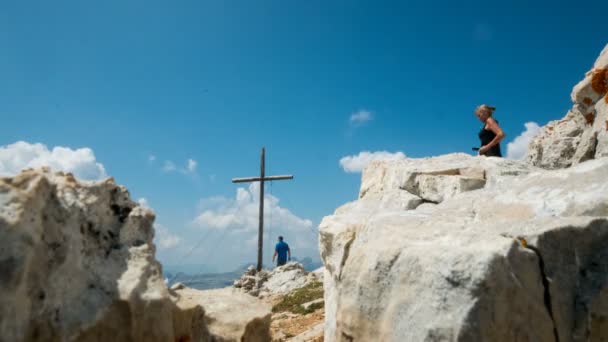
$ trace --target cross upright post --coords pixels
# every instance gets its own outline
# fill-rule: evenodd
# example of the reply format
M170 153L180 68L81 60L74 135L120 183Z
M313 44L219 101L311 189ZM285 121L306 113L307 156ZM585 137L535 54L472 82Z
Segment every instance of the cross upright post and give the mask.
M265 149L263 146L261 153L260 173L260 177L238 178L231 179L233 183L256 182L260 181L259 192L259 216L258 239L257 268L257 272L261 271L262 267L263 259L263 226L264 222L263 218L264 212L264 184L266 181L283 180L290 180L294 178L293 175L287 175L273 176L265 177Z

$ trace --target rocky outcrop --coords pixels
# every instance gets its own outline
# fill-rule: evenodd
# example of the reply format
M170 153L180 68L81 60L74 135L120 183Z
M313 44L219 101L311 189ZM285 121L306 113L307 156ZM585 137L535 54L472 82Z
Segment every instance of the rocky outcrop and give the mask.
M382 203L384 207L390 206L395 208L410 209L414 208L420 204L419 200L437 203L463 192L483 188L487 182L491 184L500 181L502 176L513 176L525 174L534 168L524 164L500 158L472 158L469 154L455 153L437 157L416 159L406 159L388 163L380 161L372 162L365 170L358 199L374 196L371 203Z
M320 248L325 267L325 341L598 341L608 339L608 184L608 158L590 161L568 169L551 171L539 169L522 162L455 154L435 158L373 163L364 171L359 199L338 209L334 215L324 218L320 226Z
M168 290L163 279L160 265L154 257L156 247L152 244L154 213L131 201L127 190L110 179L99 182L80 182L70 174L52 173L48 170L28 170L14 177L0 179L0 341L164 341L268 341L270 312L263 304L247 301L249 296L222 292L202 294L177 286L173 292Z
M572 108L563 119L549 122L530 144L526 160L533 165L550 169L569 167L590 159L599 158L608 156L608 44L603 50L590 71L586 74L584 79L573 88L571 98L574 104Z
M283 295L305 286L315 281L322 281L322 276L318 278L318 273L305 271L303 265L297 262L290 262L282 266L277 267L270 271L264 270L257 272L253 266L249 267L243 276L234 282L234 287L240 289L246 293L263 298L271 296Z
M186 336L191 340L205 340L207 332L202 322L203 310L199 307L182 312L172 303L162 277L159 263L154 259L153 228L154 214L132 202L126 189L116 185L112 179L97 183L79 182L70 174L30 170L11 178L0 178L0 336L7 341L108 341L167 341Z
M205 308L205 321L214 342L265 342L270 340L270 332L271 310L270 305L260 301L249 295L231 288L208 290L197 290L181 286L174 291L174 300L180 309L187 310L202 306Z

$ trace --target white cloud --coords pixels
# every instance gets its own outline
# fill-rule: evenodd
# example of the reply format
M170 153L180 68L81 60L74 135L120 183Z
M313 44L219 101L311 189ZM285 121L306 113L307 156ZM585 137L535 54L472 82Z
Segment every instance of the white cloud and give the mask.
M358 155L348 156L341 158L339 162L344 171L350 173L357 173L362 171L370 162L380 160L399 160L407 158L403 152L397 152L393 153L385 151L375 151L377 152L361 151Z
M259 183L253 183L247 188L238 188L234 198L214 197L202 200L199 206L199 213L193 222L196 227L222 235L230 234L231 238L223 241L228 246L222 247L227 251L232 250L232 244L244 245L250 247L238 252L249 257L248 261L254 253L257 243L259 216ZM296 254L303 255L307 253L317 253L317 234L312 221L298 216L288 209L281 206L278 198L269 194L265 194L264 211L264 243L267 247L265 253L270 253L273 245L279 235L283 235ZM272 254L265 254L269 259ZM266 245L270 242L271 246Z
M525 125L525 130L518 136L512 141L507 144L507 158L512 159L522 159L526 154L528 150L529 145L532 140L539 132L541 127L537 123L533 122L526 122Z
M176 170L177 169L175 165L172 161L167 160L167 161L164 162L162 169L165 172L171 172Z
M234 196L219 196L202 198L198 204L194 218L186 225L179 224L175 226L184 228L169 231L157 228L157 235L155 242L159 248L158 258L166 265L192 265L190 273L199 273L203 270L229 271L247 264L255 264L257 258L259 193L259 184L253 182L249 187L236 189ZM278 235L283 235L290 246L294 257L310 257L315 260L319 259L318 242L318 232L312 221L301 217L285 207L268 187L265 199L265 208L263 261L266 268L271 265L274 244L276 243Z
M160 224L154 224L155 232L155 243L161 251L162 250L171 249L176 247L181 244L182 239L178 236L170 232L168 228Z
M146 198L139 198L137 201L138 204L142 207L148 209L150 209L149 204Z
M355 125L356 126L361 125L369 121L373 120L373 113L370 111L362 109L352 114L351 115L349 121L351 125Z
M188 159L185 164L186 165L182 168L178 168L174 162L170 160L166 160L163 165L162 170L167 173L173 172L176 171L185 174L194 174L196 173L196 169L198 165L197 161L193 159Z
M7 176L14 175L27 168L48 167L55 171L60 171L69 172L73 174L78 178L86 180L99 180L107 177L105 169L103 165L97 161L93 152L90 148L84 148L72 149L68 147L56 146L50 149L45 145L40 143L34 144L22 141L0 147L0 175Z
M197 166L197 162L196 161L192 159L188 159L187 162L186 170L189 172L195 172Z
M156 161L156 156L154 155L149 155L148 160L148 161L152 163L152 162Z

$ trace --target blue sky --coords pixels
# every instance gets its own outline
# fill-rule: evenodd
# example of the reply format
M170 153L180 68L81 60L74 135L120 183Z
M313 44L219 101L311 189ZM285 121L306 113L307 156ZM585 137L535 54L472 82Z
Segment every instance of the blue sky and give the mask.
M229 225L197 220L206 210L216 219L248 210L247 190L239 200L230 178L257 174L260 146L267 146L269 174L294 173L296 180L272 184L273 192L286 224L300 225L301 231L285 234L288 242L301 248L293 252L299 256L316 255L314 231L321 218L346 201L356 198L360 174L345 172L338 160L365 151L402 152L410 158L465 151L478 144L477 133L480 125L472 112L479 103L496 105L496 115L511 141L522 132L527 121L541 124L562 117L571 105L569 94L608 41L607 1L570 2L390 1L111 1L93 4L76 1L2 2L0 6L0 147L20 141L43 144L48 147L89 148L108 174L129 188L134 198L145 198L172 242L159 250L159 257L165 264L212 264L220 271L256 258L248 240L255 235L246 219L232 217ZM188 257L182 256L209 231L201 246ZM175 164L175 170L165 170L168 160ZM196 161L196 167L187 168L188 159ZM284 227L273 227L277 231L292 232ZM358 112L360 121L349 121Z

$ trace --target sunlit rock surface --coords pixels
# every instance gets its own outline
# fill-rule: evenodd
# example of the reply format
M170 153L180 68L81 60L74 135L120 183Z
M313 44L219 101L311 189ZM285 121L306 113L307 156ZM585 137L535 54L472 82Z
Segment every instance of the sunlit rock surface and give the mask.
M234 282L234 287L240 289L244 292L260 298L277 296L278 295L284 295L309 284L316 281L323 281L322 275L317 272L307 272L301 263L295 262L288 262L287 264L275 268L271 270L263 270L257 273L253 266L249 267L243 276Z
M554 341L600 341L608 338L608 184L608 159L591 160L566 170L549 171L529 166L524 162L456 154L432 158L373 163L363 173L360 199L338 209L334 215L326 217L320 225L320 248L325 267L326 341ZM400 198L418 197L422 201L410 201L408 205L381 204L385 196Z
M271 310L269 305L247 294L232 288L205 290L199 290L183 287L174 291L174 300L179 308L187 310L201 306L205 307L205 321L214 342L263 342L270 341L270 332Z
M99 182L79 182L71 174L53 173L47 170L28 170L14 177L0 178L0 341L208 341L210 337L204 321L204 310L199 305L181 309L172 302L161 273L160 265L154 257L155 248L152 242L154 214L131 201L127 190L110 179Z

